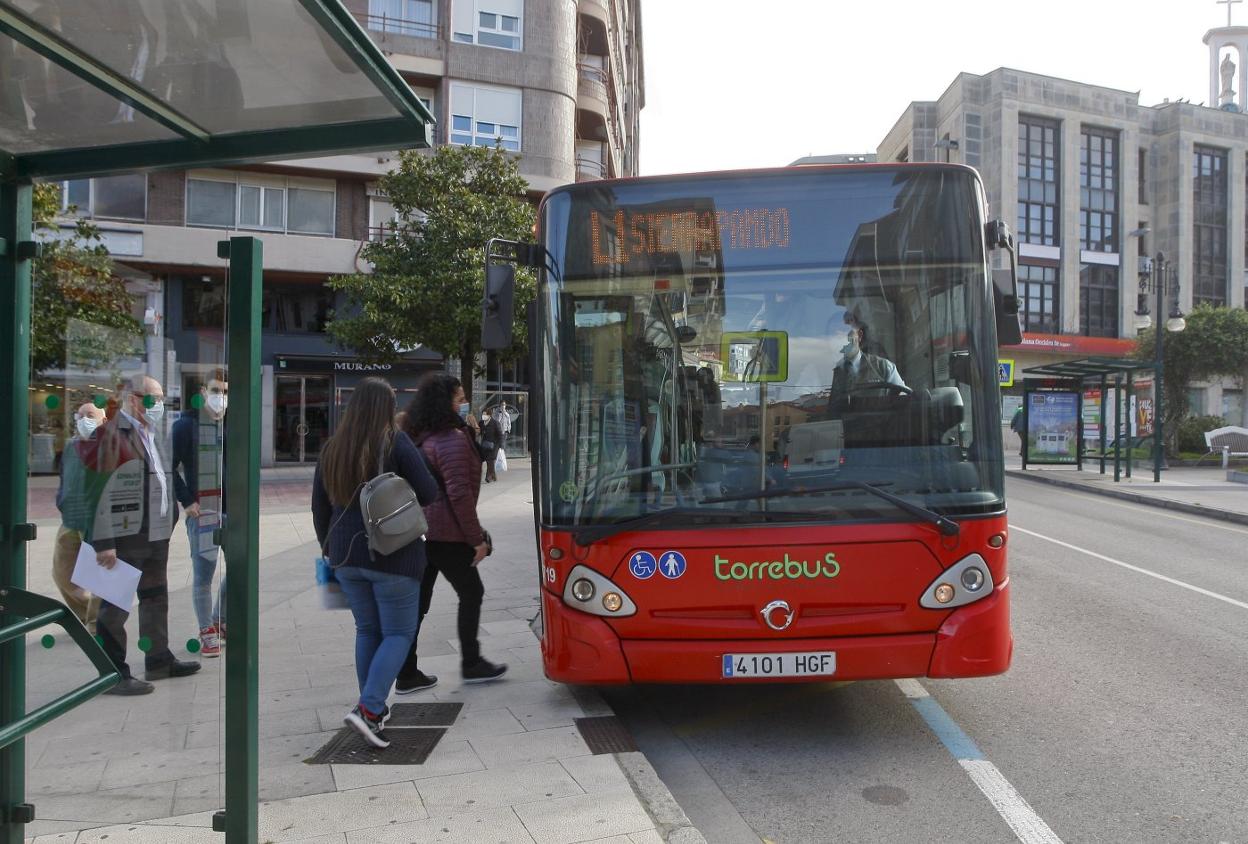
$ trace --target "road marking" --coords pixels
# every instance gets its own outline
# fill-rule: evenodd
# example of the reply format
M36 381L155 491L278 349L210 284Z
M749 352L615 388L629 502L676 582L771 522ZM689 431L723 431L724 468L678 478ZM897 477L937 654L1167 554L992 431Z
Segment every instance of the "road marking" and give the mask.
M991 762L985 759L973 740L965 733L921 684L915 679L901 679L894 681L928 725L1014 832L1019 841L1025 844L1062 844L1061 840Z
M1157 573L1060 540L1010 524L1010 530L1017 531L1067 548L1127 569L1229 604L1248 611L1248 603Z
M1202 519L1180 516L1176 515L1172 512L1153 505L1126 502L1084 490L1068 490L1072 493L1098 499L1098 503L1116 507L1144 512L1151 516L1161 516L1207 527L1248 535L1248 529L1233 527L1212 517L1206 517Z

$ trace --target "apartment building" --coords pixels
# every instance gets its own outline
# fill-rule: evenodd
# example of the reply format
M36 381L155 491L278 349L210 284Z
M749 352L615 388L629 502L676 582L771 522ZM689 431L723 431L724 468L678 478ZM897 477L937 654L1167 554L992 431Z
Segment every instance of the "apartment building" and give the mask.
M876 149L880 161L950 161L978 168L986 188L990 214L1007 219L1018 239L1018 276L1025 331L1022 346L1001 350L1021 370L1030 366L1092 356L1127 356L1133 348L1143 299L1140 283L1150 270L1149 257L1160 253L1177 269L1178 290L1159 318L1203 303L1244 307L1248 248L1248 114L1243 113L1248 26L1209 31L1212 106L1181 101L1140 105L1138 94L1006 68L983 75L962 73L935 102L912 102ZM1248 417L1243 391L1237 384L1200 384L1188 398L1193 412L1222 415L1233 425ZM1241 74L1238 88L1225 81L1235 71L1222 58L1235 49Z
M402 392L410 391L424 372L444 365L439 355L417 348L391 367L372 366L331 346L324 325L337 300L324 283L331 276L369 270L359 251L395 213L375 184L394 164L395 154L336 156L225 170L165 171L64 183L64 204L97 221L121 274L129 280L148 331L147 345L167 348L167 392L176 405L221 360L225 299L225 263L217 258L217 242L230 234L256 235L264 242L263 363L263 463L313 462L357 381L380 370ZM637 175L639 114L644 102L640 0L346 0L345 5L436 117L435 144L496 145L516 154L534 199L555 186L581 180ZM47 398L35 392L32 407Z

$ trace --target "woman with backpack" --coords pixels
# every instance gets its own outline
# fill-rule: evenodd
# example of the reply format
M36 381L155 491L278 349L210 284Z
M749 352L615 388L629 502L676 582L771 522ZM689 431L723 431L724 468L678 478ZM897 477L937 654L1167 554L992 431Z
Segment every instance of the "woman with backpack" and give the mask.
M461 647L462 680L466 683L480 683L500 678L507 670L506 665L492 663L481 656L478 632L484 588L477 566L491 551L487 535L479 521L476 507L481 485L482 456L466 421L471 410L460 381L447 373L431 373L421 380L418 393L407 409L406 430L421 451L442 489L442 496L425 511L429 526L426 547L429 563L421 588L419 614L422 621L429 609L437 575L441 573L454 588L459 598L457 626ZM396 694L408 694L435 686L438 677L424 674L417 666L416 642L396 680Z
M421 583L427 564L424 540L419 537L390 554L379 554L371 551L359 498L364 485L383 472L394 472L409 483L421 506L437 500L439 489L418 450L406 434L396 428L396 396L390 384L381 378L367 378L355 389L337 431L324 445L313 479L312 510L316 535L353 613L356 627L355 658L360 695L358 703L343 719L373 746L383 748L390 745L382 730L390 711L386 703L392 685L412 646L419 621Z

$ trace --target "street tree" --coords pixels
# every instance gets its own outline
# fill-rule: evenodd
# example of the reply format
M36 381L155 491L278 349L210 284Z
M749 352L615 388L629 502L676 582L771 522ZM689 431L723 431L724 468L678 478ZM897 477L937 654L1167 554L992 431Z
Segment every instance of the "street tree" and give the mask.
M1163 418L1168 442L1173 449L1181 421L1188 415L1188 392L1194 382L1229 377L1243 382L1248 379L1248 312L1240 308L1216 307L1202 303L1186 316L1186 328L1181 332L1168 334L1164 342L1163 395ZM1149 362L1155 359L1156 331L1147 331L1137 341L1136 357Z
M518 173L517 158L495 148L446 145L431 154L403 151L396 169L380 178L380 187L396 211L397 221L386 226L383 236L365 245L361 256L373 265L373 272L332 278L329 286L343 294L343 299L327 330L338 343L373 361L391 362L418 345L461 361L461 379L467 392L471 390L473 361L480 347L484 274L484 244L492 237L520 240L530 238L535 214L525 195L527 183ZM510 355L517 354L525 343L524 308L533 296L533 279L527 272L517 272L515 339Z
M97 228L88 220L80 219L70 228L62 228L57 219L61 201L60 185L42 182L33 188L32 215L36 234L43 243L41 255L32 262L32 373L37 376L48 370L65 369L69 357L75 365L90 368L108 367L117 355L119 342L140 337L143 325L132 315L133 298L122 279L114 275L112 260Z

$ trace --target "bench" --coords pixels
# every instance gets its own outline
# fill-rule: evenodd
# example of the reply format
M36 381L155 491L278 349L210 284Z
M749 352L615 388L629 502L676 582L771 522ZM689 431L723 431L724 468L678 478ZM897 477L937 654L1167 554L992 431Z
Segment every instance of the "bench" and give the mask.
M1248 457L1248 428L1237 426L1225 426L1206 432L1204 435L1209 451L1205 456L1221 453L1222 459L1222 468L1228 468L1230 456L1241 457Z

